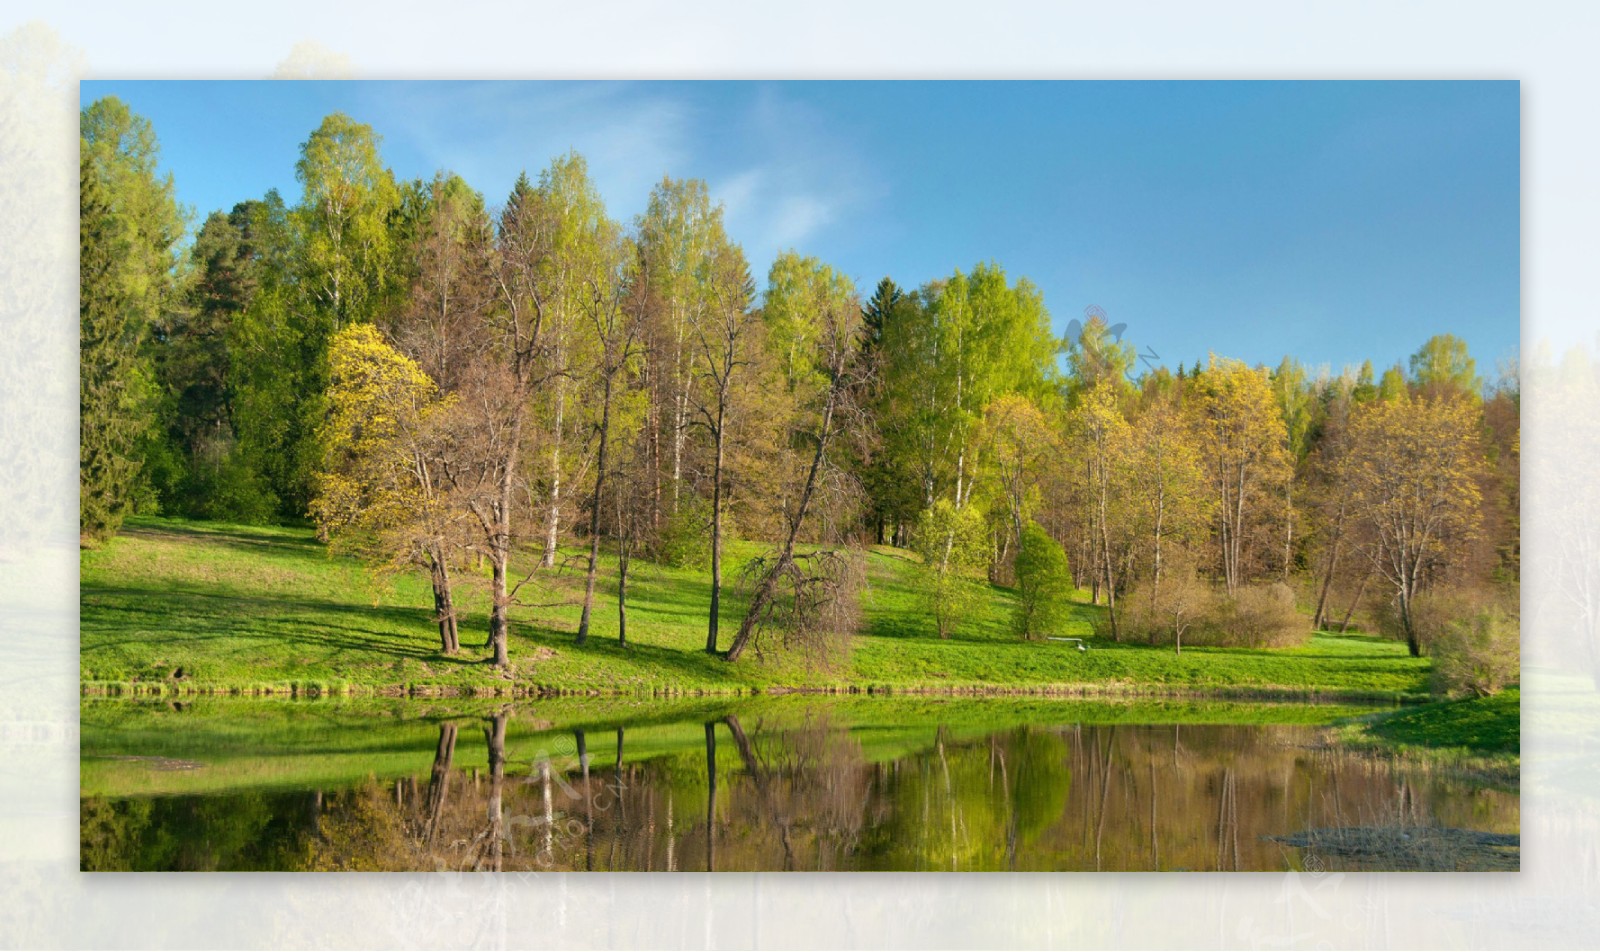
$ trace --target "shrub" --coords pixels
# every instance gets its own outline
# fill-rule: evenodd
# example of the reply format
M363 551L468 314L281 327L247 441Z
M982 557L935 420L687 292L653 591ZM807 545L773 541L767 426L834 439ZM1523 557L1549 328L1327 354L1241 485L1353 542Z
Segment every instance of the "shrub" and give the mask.
M711 532L712 510L711 502L698 496L690 496L681 500L678 511L665 520L657 541L656 556L658 561L676 568L710 569L712 555ZM723 544L734 538L733 524L726 506L722 514Z
M1133 590L1118 600L1119 624L1124 635L1134 640L1143 640L1150 644L1173 644L1180 654L1182 645L1193 643L1196 629L1212 611L1216 597L1207 585L1196 577L1190 566L1168 574L1157 593L1147 586Z
M230 453L224 459L214 479L207 485L203 497L209 502L202 517L224 521L257 525L272 524L279 507L279 501L266 485L266 481L240 458L238 453Z
M987 533L982 513L975 505L958 509L946 500L940 500L921 514L914 540L915 549L923 559L924 567L922 572L924 601L941 638L948 638L968 618L983 599L985 592L972 574L984 565L987 555Z
M1413 604L1413 621L1420 643L1433 660L1432 685L1434 693L1452 698L1466 695L1487 696L1518 680L1520 669L1520 626L1516 611L1492 593L1458 588L1433 590L1418 595Z
M1266 648L1290 647L1304 643L1311 635L1309 620L1297 610L1293 591L1283 583L1241 587L1232 599L1189 574L1176 573L1161 586L1158 603L1153 602L1147 589L1135 590L1119 600L1119 622L1125 635L1155 644Z
M1311 635L1309 620L1298 611L1293 590L1281 581L1259 586L1241 586L1233 598L1223 598L1217 604L1208 623L1222 636L1221 644L1259 648L1270 647L1288 647L1304 643Z
M1060 544L1036 523L1030 522L1022 534L1015 562L1018 597L1012 620L1013 631L1024 639L1034 639L1060 629L1070 614L1070 599L1073 589L1066 553Z

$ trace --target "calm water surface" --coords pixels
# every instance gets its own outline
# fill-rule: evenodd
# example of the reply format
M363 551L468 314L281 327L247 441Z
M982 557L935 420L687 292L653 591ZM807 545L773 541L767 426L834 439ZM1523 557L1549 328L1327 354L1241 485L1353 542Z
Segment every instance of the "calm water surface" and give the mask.
M373 708L314 702L151 704L84 702L80 864L86 870L1006 870L1516 869L1517 793L1456 772L1339 749L1317 724L1351 712L1295 707L880 699L836 701L792 698L733 704L529 703L510 708L455 709L415 704Z

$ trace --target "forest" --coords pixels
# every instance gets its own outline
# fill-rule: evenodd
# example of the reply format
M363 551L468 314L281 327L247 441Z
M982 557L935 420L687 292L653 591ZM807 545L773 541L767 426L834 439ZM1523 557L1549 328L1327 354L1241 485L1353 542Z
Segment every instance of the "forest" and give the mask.
M152 124L109 96L82 109L80 133L80 532L86 550L105 545L134 514L248 525L310 526L333 555L355 558L376 573L426 578L439 653L510 664L514 630L544 575L571 573L580 646L601 626L623 643L649 634L629 624L629 587L643 564L692 570L708 581L704 651L731 664L752 649L828 662L851 649L873 552L911 560L917 591L907 623L926 639L957 638L997 588L1009 592L1009 632L1021 642L1059 637L1073 607L1093 606L1096 643L1277 649L1302 646L1318 631L1376 633L1430 659L1441 692L1490 694L1518 680L1519 385L1514 367L1485 374L1457 336L1423 333L1407 363L1328 368L1286 356L1274 367L1200 353L1172 369L1138 350L1114 314L1057 302L1055 319L1035 284L989 260L943 274L884 276L869 288L819 259L788 250L757 277L704 180L663 177L634 221L611 218L581 155L569 151L489 198L449 171L405 181L384 165L379 132L343 114L328 115L299 147L297 197L268 192L199 218L178 203ZM487 578L486 628L462 627L461 585ZM742 607L737 625L721 623L727 600Z

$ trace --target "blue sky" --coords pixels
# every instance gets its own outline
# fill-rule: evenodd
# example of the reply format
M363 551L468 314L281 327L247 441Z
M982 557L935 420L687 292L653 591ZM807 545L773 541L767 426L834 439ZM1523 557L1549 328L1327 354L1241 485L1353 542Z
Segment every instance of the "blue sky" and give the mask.
M1518 350L1520 305L1519 86L1514 82L680 82L662 83L486 82L84 81L83 103L114 93L153 122L181 201L203 216L276 187L292 203L298 194L293 169L300 145L328 112L344 111L380 133L384 160L404 179L455 170L497 204L522 168L532 175L569 147L583 153L614 217L632 220L661 176L704 178L759 275L785 247L818 256L855 277L864 294L885 274L910 287L990 259L1041 287L1058 331L1092 303L1128 326L1126 339L1172 366L1217 353L1272 365L1287 353L1313 365L1400 361L1435 332L1462 336L1487 376Z

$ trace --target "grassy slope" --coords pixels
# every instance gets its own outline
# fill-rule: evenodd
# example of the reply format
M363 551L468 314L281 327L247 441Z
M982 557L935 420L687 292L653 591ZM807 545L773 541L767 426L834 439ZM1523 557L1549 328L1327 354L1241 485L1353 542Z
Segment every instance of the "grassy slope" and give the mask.
M862 632L849 659L820 673L770 653L730 665L702 652L708 588L704 573L639 563L630 580L629 648L617 646L612 565L604 565L593 636L583 649L572 645L582 581L576 557L565 572L536 576L513 611L512 672L499 674L486 665L478 641L486 627L487 581L476 574L459 580L464 640L472 647L455 659L440 654L428 616L431 599L424 580L409 576L378 583L357 562L329 556L308 531L137 519L109 544L81 558L81 680L150 686L261 689L419 686L477 690L545 688L636 693L725 692L790 687L882 686L897 690L960 691L999 687L1027 690L1082 685L1098 690L1288 691L1328 695L1419 696L1426 690L1427 662L1407 657L1403 646L1370 638L1318 635L1303 648L1275 651L1194 648L1177 657L1170 650L1094 642L1087 653L1060 642L1019 642L1005 630L1012 594L996 587L980 615L948 642L935 637L917 605L914 562L894 549L871 554ZM731 637L745 606L734 592L723 601L723 644ZM1082 605L1064 635L1089 637L1096 607ZM758 549L741 543L729 552L734 564Z

